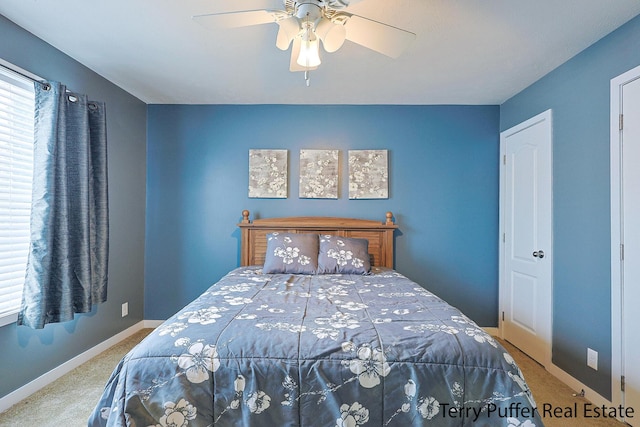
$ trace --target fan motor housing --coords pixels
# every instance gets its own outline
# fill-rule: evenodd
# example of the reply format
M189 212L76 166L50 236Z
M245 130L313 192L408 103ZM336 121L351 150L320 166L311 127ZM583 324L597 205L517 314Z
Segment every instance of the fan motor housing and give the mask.
M323 14L324 1L317 1L311 0L305 1L295 2L295 16L302 20L308 20L314 22L321 18Z

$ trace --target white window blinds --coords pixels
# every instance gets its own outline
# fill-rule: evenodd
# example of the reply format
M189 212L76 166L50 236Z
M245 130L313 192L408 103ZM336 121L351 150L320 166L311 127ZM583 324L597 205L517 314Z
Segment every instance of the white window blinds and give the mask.
M18 312L21 302L30 237L29 233L32 178L33 180L33 154L34 96L33 82L0 66L0 325L6 323L8 317Z

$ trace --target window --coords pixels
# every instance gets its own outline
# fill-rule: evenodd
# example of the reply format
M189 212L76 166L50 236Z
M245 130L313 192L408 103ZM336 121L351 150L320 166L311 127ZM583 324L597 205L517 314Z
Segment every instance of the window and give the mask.
M33 164L34 90L32 81L0 66L0 326L15 321L20 307L30 240L29 233Z

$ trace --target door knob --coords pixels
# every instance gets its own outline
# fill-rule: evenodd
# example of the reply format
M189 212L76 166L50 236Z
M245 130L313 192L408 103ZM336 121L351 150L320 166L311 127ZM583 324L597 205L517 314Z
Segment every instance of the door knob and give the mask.
M544 258L545 253L541 250L533 252L533 257L536 257L541 259Z

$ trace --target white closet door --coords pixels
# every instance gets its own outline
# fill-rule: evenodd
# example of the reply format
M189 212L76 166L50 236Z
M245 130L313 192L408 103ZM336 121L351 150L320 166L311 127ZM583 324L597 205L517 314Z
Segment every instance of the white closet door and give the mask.
M501 133L501 151L503 155L501 178L501 214L503 235L501 281L501 327L503 337L544 366L548 366L551 358L552 252L552 200L551 111L549 110L508 130Z

